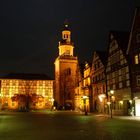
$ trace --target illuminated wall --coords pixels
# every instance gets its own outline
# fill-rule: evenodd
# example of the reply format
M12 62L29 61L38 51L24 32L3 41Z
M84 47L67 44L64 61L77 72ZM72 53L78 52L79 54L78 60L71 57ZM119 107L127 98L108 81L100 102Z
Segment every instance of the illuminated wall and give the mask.
M135 102L135 110L136 114L134 115L139 116L140 116L140 99L136 99Z
M105 112L107 109L105 103L106 105L106 87L105 70L105 64L104 62L106 58L106 52L102 51L94 51L93 55L92 68L92 85L93 89L92 93L93 97L93 107L94 111L100 112L101 113L105 113Z
M19 109L21 104L22 107L25 107L26 103L26 101L24 98L29 96L31 99L30 100L33 100L33 96L34 98L35 96L37 100L36 102L32 101L32 102L30 101L30 108L39 109L50 108L52 107L53 91L53 80L28 80L10 79L1 79L1 100L2 104L1 108L4 109ZM17 100L12 100L13 97L18 98ZM23 98L19 98L19 97L23 97Z
M84 101L83 97L86 96L87 96L86 102L85 106L86 104L86 111L89 111L87 112L91 111L90 108L90 103L91 97L90 99L91 95L90 97L91 91L91 86L90 75L90 71L91 69L88 63L86 62L84 66L84 68L83 77L80 71L80 67L78 67L78 72L77 76L79 79L77 82L77 86L75 88L75 110L80 111L85 111L84 108Z
M68 104L72 110L74 107L74 90L76 82L76 74L78 61L77 57L74 56L74 51L73 53L74 47L73 43L71 40L71 32L69 29L68 24L65 24L64 29L62 32L62 36L58 46L59 52L59 54L54 63L55 65L55 98L57 105L58 108L61 108L65 106L65 108L66 108Z

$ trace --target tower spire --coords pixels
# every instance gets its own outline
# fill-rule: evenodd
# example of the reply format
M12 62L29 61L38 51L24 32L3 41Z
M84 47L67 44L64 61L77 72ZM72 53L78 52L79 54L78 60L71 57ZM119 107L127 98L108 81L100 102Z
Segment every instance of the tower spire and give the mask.
M62 39L64 42L64 39L67 45L69 43L70 45L71 41L71 31L69 29L69 23L67 19L64 21L64 28L62 32Z
M68 25L69 25L68 20L65 20L63 24L62 37L58 47L59 51L59 55L56 59L54 65L55 63L55 84L56 82L55 91L55 100L59 106L63 106L68 107L64 105L69 105L69 108L72 109L74 108L74 90L76 79L76 74L78 62L77 56L76 58L73 53L74 47L73 43L71 41L71 32Z
M69 25L68 19L65 19L64 24L65 27L67 28Z
M73 56L73 49L74 47L72 42L71 41L71 32L68 27L68 20L65 20L64 23L64 29L62 31L62 38L60 42L59 43L59 55L61 55L66 56L64 55L69 56Z

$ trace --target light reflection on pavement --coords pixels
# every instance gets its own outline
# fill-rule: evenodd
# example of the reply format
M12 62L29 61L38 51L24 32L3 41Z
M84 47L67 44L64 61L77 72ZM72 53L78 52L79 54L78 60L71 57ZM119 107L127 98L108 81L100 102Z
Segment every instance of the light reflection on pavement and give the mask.
M101 114L100 115L94 114L90 114L86 116L82 113L75 112L71 111L43 111L41 112L24 112L26 113L18 112L14 112L0 113L0 140L55 140L134 140L138 140L140 139L139 135L140 135L139 131L140 129L140 117L136 117L126 116L127 117L119 116L120 117L114 116L111 120L110 116Z

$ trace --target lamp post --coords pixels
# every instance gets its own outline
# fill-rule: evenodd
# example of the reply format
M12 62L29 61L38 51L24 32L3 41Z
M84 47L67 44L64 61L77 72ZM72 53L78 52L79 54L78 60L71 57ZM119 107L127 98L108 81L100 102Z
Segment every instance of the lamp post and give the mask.
M83 98L84 106L84 110L86 116L87 114L86 103L86 99L89 98L85 95L81 98Z
M110 90L110 99L111 105L110 103L111 115L111 119L113 117L112 114L113 104L112 97L114 94L114 90Z

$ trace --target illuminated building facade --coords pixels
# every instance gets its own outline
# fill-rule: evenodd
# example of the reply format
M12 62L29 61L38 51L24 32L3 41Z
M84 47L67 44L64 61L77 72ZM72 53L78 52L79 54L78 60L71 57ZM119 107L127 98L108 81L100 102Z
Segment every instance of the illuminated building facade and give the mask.
M17 110L24 111L32 109L49 109L52 107L53 103L53 89L54 81L47 77L46 75L42 74L21 74L18 73L14 74L9 74L5 76L0 79L1 85L1 109Z
M90 76L91 72L91 63L89 62L85 62L84 73L83 77L84 75L83 80L83 87L82 88L83 92L83 96L87 96L88 98L86 100L86 105L87 111L91 111L92 109L92 95L91 80L91 74Z
M91 74L93 93L92 92L93 96L93 105L94 109L93 109L95 112L104 113L107 111L107 102L106 85L106 79L105 72L106 60L106 56L107 56L106 52L102 51L94 51L93 54L92 69L91 73L93 74Z
M130 64L131 76L131 86L133 102L134 106L134 111L135 109L134 113L136 116L140 116L140 8L136 8L134 16L133 23L131 29L129 41L127 52L127 53L130 57L131 65Z
M78 61L77 57L75 57L73 52L74 46L71 40L71 32L67 23L65 23L64 29L62 32L62 39L59 43L59 47L58 45L59 51L59 55L56 59L54 65L55 63L55 100L57 104L57 108L64 108L65 106L65 109L74 109L74 91L76 83L76 73L77 69Z
M84 111L83 97L82 99L83 95L84 97L83 87L82 89L83 85L83 76L84 66L85 65L82 64L78 65L77 72L77 77L76 81L75 90L74 100L75 110L80 111Z
M85 111L86 109L86 112L91 112L92 110L92 95L91 80L90 73L91 75L91 64L87 62L84 63L86 64L81 64L78 68L78 72L77 77L79 77L79 80L77 80L77 85L75 87L75 109L79 111ZM83 98L86 97L86 99Z
M106 72L107 82L107 93L109 94L112 89L114 92L113 99L112 97L113 102L112 105L113 109L113 113L117 115L128 115L130 106L132 102L131 97L130 77L129 62L128 57L126 54L126 52L128 44L129 37L129 33L125 32L115 31L111 31L109 37L108 55L107 62Z

